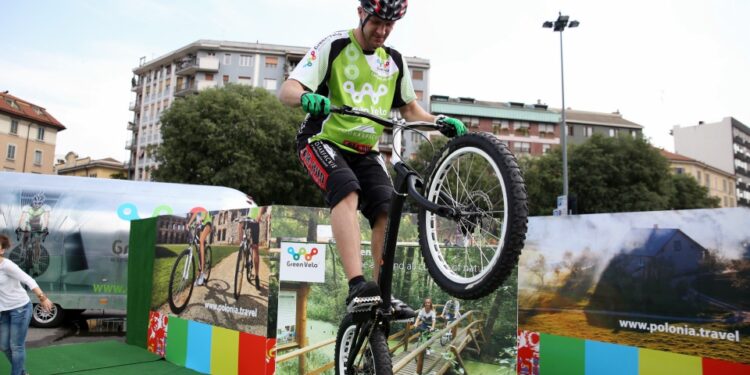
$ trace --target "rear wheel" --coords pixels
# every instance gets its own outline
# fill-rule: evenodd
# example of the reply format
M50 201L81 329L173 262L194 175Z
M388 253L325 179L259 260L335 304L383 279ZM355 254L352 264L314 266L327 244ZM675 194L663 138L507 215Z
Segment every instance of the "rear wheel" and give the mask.
M192 262L191 255L191 249L189 248L180 253L172 268L169 281L168 301L171 311L175 314L180 314L186 307L192 294L195 277L195 262Z
M368 340L365 341L361 350L357 353L353 353L353 348L355 345L355 338L361 334L367 334L354 322L351 314L347 314L339 327L335 349L335 373L339 375L364 374L389 375L393 374L392 361L387 344L385 329L379 326L374 328ZM354 361L354 366L351 372L346 371L346 367L347 361L350 355L357 355Z
M245 249L244 243L240 248L237 254L236 265L234 279L234 295L235 299L239 299L241 292L242 286L244 279L244 274L246 262Z
M431 173L424 192L425 197L435 203L456 208L461 214L459 219L443 217L423 209L418 213L421 250L428 270L439 286L452 296L464 299L477 299L494 292L505 280L515 267L525 239L528 212L525 183L515 157L496 137L487 133L472 133L452 139L433 160L430 167Z

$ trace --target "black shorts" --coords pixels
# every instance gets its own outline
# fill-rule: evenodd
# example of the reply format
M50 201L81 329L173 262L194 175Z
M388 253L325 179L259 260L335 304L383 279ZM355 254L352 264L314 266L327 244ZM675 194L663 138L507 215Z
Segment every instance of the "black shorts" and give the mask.
M298 157L312 179L324 193L326 203L331 209L350 193L356 191L359 195L359 208L370 223L372 227L378 215L384 212L388 212L393 190L393 186L384 162L380 154L376 152L365 154L360 154L344 151L329 142L321 141L306 142L302 139L297 145Z

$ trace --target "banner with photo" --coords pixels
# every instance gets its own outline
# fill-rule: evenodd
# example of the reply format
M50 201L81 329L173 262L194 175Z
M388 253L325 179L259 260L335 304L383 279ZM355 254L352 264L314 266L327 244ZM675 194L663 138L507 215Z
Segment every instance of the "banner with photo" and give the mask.
M278 264L280 276L278 296L273 299L276 320L269 324L269 332L273 324L276 343L276 373L281 374L296 374L320 371L333 365L336 335L339 325L346 314L345 301L348 289L348 281L344 273L339 252L331 238L330 221L330 210L317 208L275 206L271 234L279 245ZM426 269L418 243L417 216L406 214L402 219L394 264L393 295L417 310L422 307L426 297L431 299L437 316L436 328L440 330L446 326L446 320L441 317L445 303L452 299L460 313L459 330L471 325L472 329L481 329L485 331L479 339L461 347L471 348L460 353L470 373L502 373L513 369L515 361L513 354L516 340L516 281L514 275L494 294L476 301L456 300L445 293L433 282ZM425 339L404 323L392 323L390 347L394 350L394 363L405 356L404 337L410 337L406 350L411 351L418 347L420 339ZM458 365L450 345L452 337L447 336L435 341L425 363ZM360 216L362 232L361 253L365 278L371 279L374 266L371 255L369 222ZM300 267L284 269L292 264L307 261L303 256L317 253L309 261L320 261L318 268L304 267L325 272L322 276L311 279L300 276ZM294 255L300 255L296 261Z
M204 373L238 374L251 373L273 373L273 349L275 340L268 338L270 279L269 243L271 214L271 207L256 207L220 210L210 210L199 206L184 214L161 216L156 219L156 239L153 253L152 284L148 330L147 348L171 362Z
M746 208L650 212L531 218L527 240L519 265L519 327L524 331L593 340L746 364L750 363L750 230L750 210Z

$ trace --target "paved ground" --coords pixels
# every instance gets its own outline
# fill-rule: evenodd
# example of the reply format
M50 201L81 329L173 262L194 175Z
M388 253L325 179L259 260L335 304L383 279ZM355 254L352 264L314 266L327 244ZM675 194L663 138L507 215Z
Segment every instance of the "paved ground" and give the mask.
M63 325L57 328L38 328L30 327L27 338L27 348L33 348L64 344L79 343L106 340L110 340L125 341L125 332L121 330L121 325L119 321L124 320L127 312L116 310L89 310L84 312L78 317L65 319Z
M206 286L195 286L187 307L179 316L183 318L203 322L208 322L223 327L262 336L266 336L269 276L269 269L261 258L260 277L260 290L246 281L245 279L239 299L235 299L233 293L237 253L235 252L221 261L212 268L209 281ZM158 311L172 315L168 304L164 304Z

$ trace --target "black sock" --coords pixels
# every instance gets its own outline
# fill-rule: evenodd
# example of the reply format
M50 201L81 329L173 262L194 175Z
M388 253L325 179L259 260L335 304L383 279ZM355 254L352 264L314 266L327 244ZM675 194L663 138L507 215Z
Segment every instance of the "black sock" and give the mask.
M366 282L364 276L360 275L355 277L354 277L348 281L348 284L350 289L358 285L358 284Z

